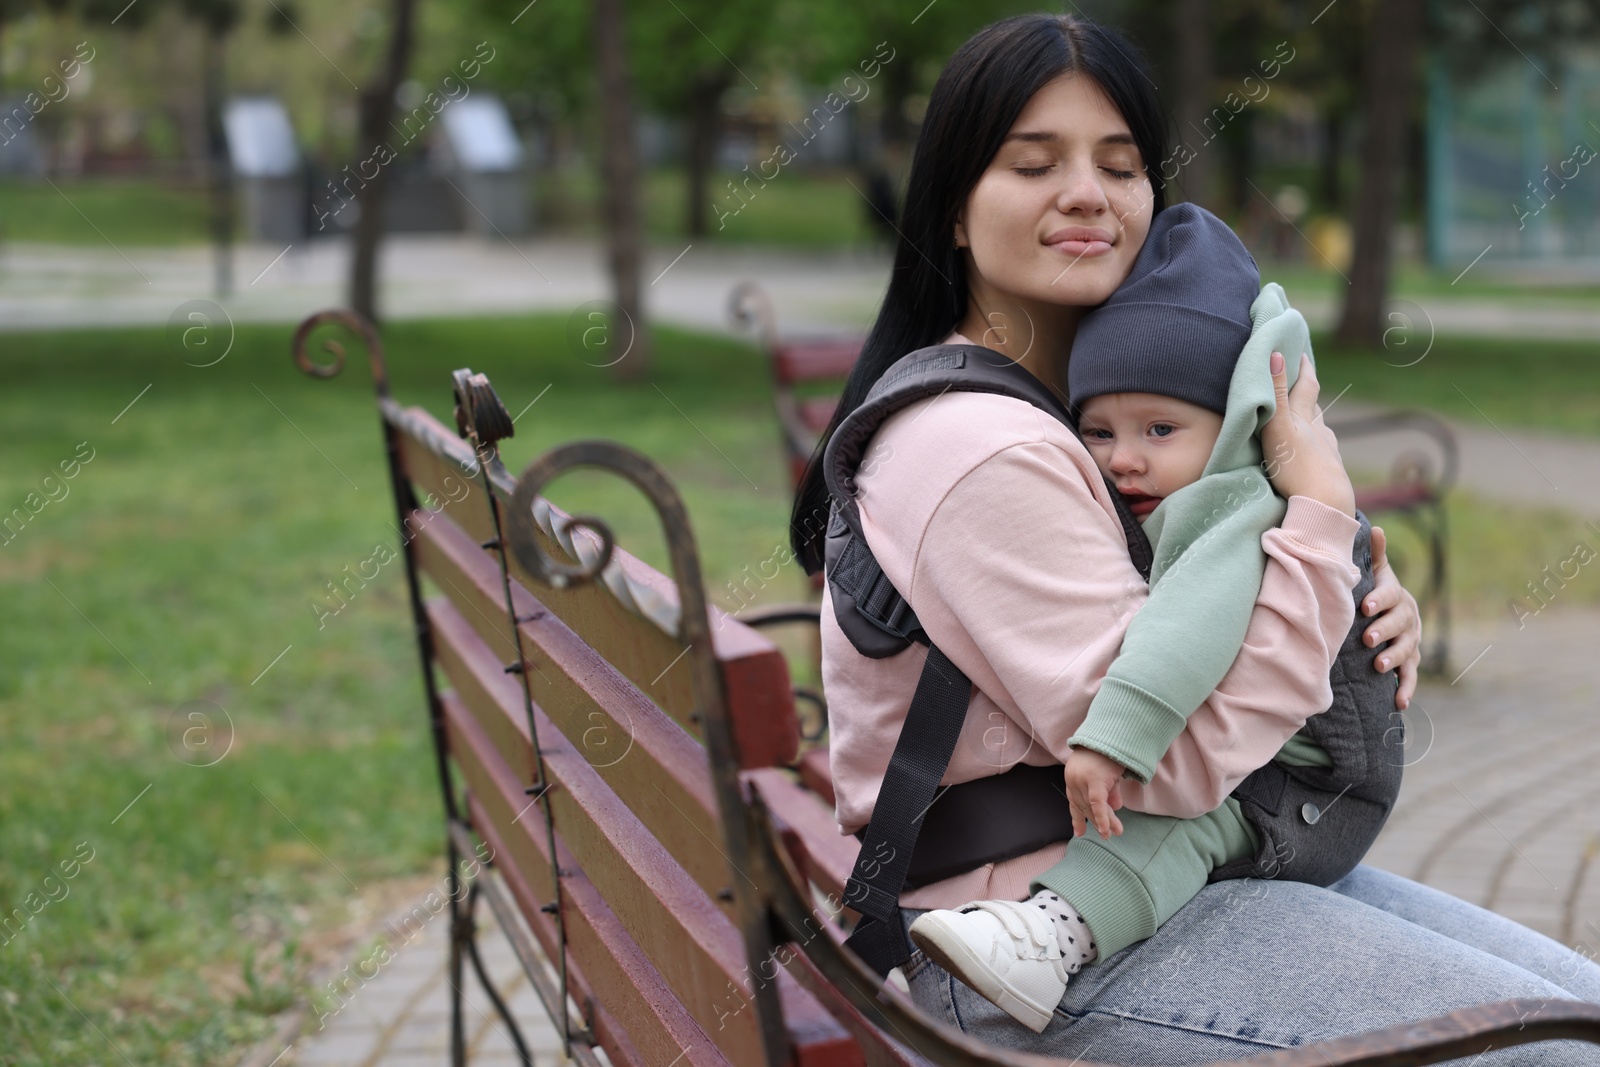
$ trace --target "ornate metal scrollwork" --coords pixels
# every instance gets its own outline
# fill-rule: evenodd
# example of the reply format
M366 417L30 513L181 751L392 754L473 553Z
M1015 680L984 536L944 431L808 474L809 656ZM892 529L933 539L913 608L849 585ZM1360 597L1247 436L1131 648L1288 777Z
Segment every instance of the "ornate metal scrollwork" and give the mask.
M351 309L333 308L314 313L301 322L293 336L292 347L293 357L300 370L310 376L320 378L333 378L343 371L346 360L345 347L337 340L331 337L323 341L323 349L334 356L330 363L315 363L307 352L307 343L312 332L327 323L337 323L358 336L368 353L376 391L380 397L389 397L389 382L382 343L376 328L371 321Z

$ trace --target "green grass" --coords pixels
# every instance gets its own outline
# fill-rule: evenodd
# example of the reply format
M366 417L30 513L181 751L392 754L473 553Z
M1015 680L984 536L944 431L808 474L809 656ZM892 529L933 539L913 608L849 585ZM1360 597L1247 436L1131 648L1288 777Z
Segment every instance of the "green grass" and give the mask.
M1422 300L1426 298L1465 300L1488 298L1533 302L1556 302L1560 305L1600 300L1600 284L1590 281L1553 282L1547 277L1524 280L1513 274L1497 273L1495 264L1485 261L1463 275L1464 264L1446 269L1435 269L1416 262L1396 263L1394 272L1393 296L1398 299ZM1337 305L1342 302L1347 284L1346 278L1327 267L1305 263L1284 264L1263 260L1260 267L1263 280L1279 282L1294 302L1312 296L1331 298Z
M118 245L175 245L203 243L209 239L207 201L203 188L181 188L145 180L95 179L69 182L56 179L56 188L45 182L0 181L0 236L13 241L92 245L103 245L108 239Z
M204 243L209 240L208 205L205 189L175 187L145 180L94 179L50 184L44 182L0 181L0 237L11 241L88 245L100 244L166 246ZM725 187L733 173L720 174L712 184L712 199L727 217L707 209L713 242L742 245L781 245L805 248L828 248L864 244L872 238L866 219L866 203L849 181L861 182L852 174L803 172L789 169L762 186L753 180L743 202ZM537 175L532 183L538 234L600 235L598 179L587 171ZM670 243L685 239L687 208L683 171L664 169L646 172L642 206L647 238Z
M866 201L851 183L864 189L860 176L850 171L807 171L784 168L763 185L757 177L744 186L745 172L721 172L711 181L708 208L709 241L733 245L776 245L815 249L865 245L873 240ZM540 175L535 181L535 209L541 228L551 227L566 233L597 236L601 233L598 176L584 170ZM687 213L686 177L680 168L659 168L646 173L641 201L646 233L651 240L669 242L685 240ZM737 196L726 184L740 178Z
M1430 344L1426 333L1405 337L1396 332L1389 348L1374 352L1340 348L1325 336L1313 337L1325 403L1349 386L1349 397L1395 406L1417 406L1432 409L1477 426L1516 427L1600 437L1600 352L1592 342L1520 341L1503 338L1436 337Z
M61 890L43 879L85 841L94 858L0 950L0 1024L7 1065L118 1061L79 1010L134 1063L230 1063L241 1043L259 1037L304 965L306 940L346 919L353 888L429 869L439 851L441 814L400 570L390 566L321 631L311 606L329 580L396 537L365 366L329 383L307 380L290 367L285 327L243 327L229 356L213 368L188 367L158 329L9 336L0 363L7 385L0 399L9 445L0 483L4 514L45 490L58 495L0 548L0 649L0 919ZM396 395L449 419L448 371L465 362L488 373L515 413L550 387L520 421L506 459L515 469L556 441L600 434L623 438L661 460L684 489L715 589L769 557L781 537L787 493L761 364L747 347L663 330L654 383L622 388L566 353L559 319L397 324L388 331ZM224 708L236 733L231 751L211 768L176 759L169 736L192 725L175 712L196 699ZM664 564L657 528L632 490L585 488L579 474L560 483L555 499L572 504L628 496L617 523L623 545ZM94 456L66 483L44 481L83 441ZM788 599L804 588L792 566L763 596Z
M269 1028L269 1015L303 987L313 945L346 920L355 891L431 869L439 853L441 813L399 568L388 567L321 630L313 607L327 581L395 539L370 385L360 363L332 382L309 381L289 365L286 326L244 326L221 363L198 369L158 330L9 334L0 361L0 411L10 444L0 475L0 519L47 491L58 495L0 546L0 649L0 921L31 899L42 907L0 951L0 1032L7 1065L121 1061L104 1039L135 1063L224 1064ZM736 606L735 584L780 553L789 496L763 366L753 350L728 340L662 329L651 380L623 387L570 351L562 317L396 322L386 331L395 395L450 420L449 371L464 364L487 373L519 422L504 456L513 471L550 445L580 437L618 438L660 461L682 490L695 525L713 599ZM1501 611L1544 566L1566 558L1582 527L1564 515L1519 513L1463 497L1453 504L1456 597L1467 613ZM1561 403L1599 407L1590 377L1491 374L1505 345L1448 356L1490 410L1536 420ZM656 522L642 496L607 476L579 471L555 484L557 502L610 518L622 545L661 568L667 563ZM191 701L210 701L232 719L234 745L214 767L194 767L176 757ZM1426 382L1442 351L1409 370L1369 369L1364 386L1388 400L1396 382ZM762 603L802 597L806 585L792 563L758 593ZM64 888L45 880L82 843L94 853ZM1398 563L1415 583L1419 552L1392 520ZM1528 347L1531 365L1582 358L1575 345ZM66 483L44 480L81 446L92 458ZM1356 372L1358 358L1326 353L1324 365ZM1574 582L1571 603L1600 603L1595 591Z
M1472 494L1456 490L1447 500L1450 575L1448 582L1454 616L1461 619L1518 618L1513 602L1535 613L1541 606L1526 583L1545 580L1544 567L1558 575L1579 544L1600 556L1600 534L1585 521L1557 509L1511 509ZM1398 515L1380 513L1371 517L1390 537L1390 559L1403 583L1419 595L1424 586L1428 561L1423 544ZM1577 560L1565 566L1565 573L1577 575L1558 589L1553 584L1543 598L1566 608L1600 608L1600 581L1590 567L1574 565L1588 556L1580 552Z

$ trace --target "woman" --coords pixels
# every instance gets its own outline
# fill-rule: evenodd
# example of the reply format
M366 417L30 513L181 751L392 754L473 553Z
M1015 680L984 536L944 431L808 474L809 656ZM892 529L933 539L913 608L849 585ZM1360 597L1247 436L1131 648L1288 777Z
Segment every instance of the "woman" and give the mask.
M913 163L890 288L833 423L854 410L883 371L908 351L945 341L986 345L1058 388L1078 320L1124 281L1163 198L1164 124L1148 75L1124 39L1083 20L1037 14L986 28L957 52L934 87ZM1600 967L1542 936L1499 917L1396 876L1362 867L1329 889L1289 882L1233 881L1210 884L1154 936L1076 974L1047 1029L1035 1036L917 953L906 969L913 997L931 1014L997 1045L1108 1061L1180 1064L1251 1055L1511 997L1600 999ZM1020 400L955 392L906 407L880 427L856 483L867 544L935 642L973 682L974 692L946 783L986 777L1020 763L1057 764L1145 591L1129 560L1112 503L1085 449L1062 427ZM1266 762L1323 699L1326 668L1351 620L1347 570L1353 533L1327 502L1350 491L1333 440L1315 416L1316 379L1308 368L1263 435L1276 489L1290 500L1283 527L1262 539L1270 561L1244 650L1211 699L1195 713L1148 785L1125 783L1124 802L1142 810L1191 817L1196 795L1216 805L1249 770ZM848 643L825 602L823 636L840 826L853 832L869 818L922 661L916 649L868 660ZM1363 603L1378 670L1399 668L1401 708L1414 692L1420 632L1414 602L1380 560L1379 588ZM1062 855L1059 844L902 894L907 925L925 907L955 907L970 899L1026 896L1028 880ZM815 459L797 497L790 530L796 552L811 570L821 565L827 494ZM1571 1064L1600 1062L1593 1046L1550 1042L1482 1056L1483 1063Z

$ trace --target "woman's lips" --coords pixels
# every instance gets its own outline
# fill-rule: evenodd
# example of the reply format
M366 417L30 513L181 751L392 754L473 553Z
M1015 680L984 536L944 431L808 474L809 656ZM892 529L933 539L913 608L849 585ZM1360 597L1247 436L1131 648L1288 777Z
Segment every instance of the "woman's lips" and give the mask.
M1103 254L1111 250L1114 234L1104 229L1093 227L1066 227L1055 231L1046 236L1044 244L1064 254L1078 258Z
M1110 251L1112 246L1110 242L1102 240L1087 240L1069 239L1051 243L1047 246L1069 256L1077 258L1100 255Z

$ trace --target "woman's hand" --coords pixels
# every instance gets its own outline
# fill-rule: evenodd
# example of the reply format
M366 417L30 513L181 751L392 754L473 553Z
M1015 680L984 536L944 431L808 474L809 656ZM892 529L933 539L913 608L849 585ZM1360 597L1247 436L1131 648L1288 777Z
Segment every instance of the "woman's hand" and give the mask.
M1420 614L1414 597L1399 582L1386 558L1386 538L1381 527L1372 526L1371 541L1375 586L1359 607L1362 614L1377 621L1363 633L1363 640L1370 648L1389 640L1391 645L1374 658L1373 668L1381 673L1397 667L1400 682L1396 697L1396 708L1403 710L1407 708L1416 689L1422 636Z
M1272 484L1283 497L1305 496L1355 517L1354 491L1339 454L1337 442L1331 431L1319 422L1316 404L1319 386L1312 363L1302 354L1299 377L1292 392L1288 389L1283 354L1274 352L1269 361L1276 399L1276 411L1261 432L1264 468Z
M1115 761L1092 749L1072 747L1065 765L1065 780L1075 837L1085 835L1087 821L1092 820L1102 838L1123 834L1123 825L1113 812L1123 806L1119 783L1126 769Z

